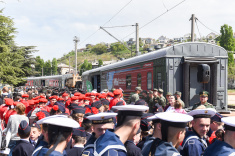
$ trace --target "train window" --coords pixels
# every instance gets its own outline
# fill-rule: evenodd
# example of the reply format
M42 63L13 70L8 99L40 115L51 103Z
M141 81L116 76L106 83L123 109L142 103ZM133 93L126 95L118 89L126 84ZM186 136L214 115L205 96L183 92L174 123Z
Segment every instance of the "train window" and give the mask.
M138 73L137 76L137 86L141 87L141 73Z
M126 89L131 89L131 75L127 75L126 78Z
M150 90L152 89L152 74L153 73L149 72L147 74L147 89Z
M161 86L161 82L162 78L161 77L161 73L157 73L157 80L158 88L159 88L163 87Z

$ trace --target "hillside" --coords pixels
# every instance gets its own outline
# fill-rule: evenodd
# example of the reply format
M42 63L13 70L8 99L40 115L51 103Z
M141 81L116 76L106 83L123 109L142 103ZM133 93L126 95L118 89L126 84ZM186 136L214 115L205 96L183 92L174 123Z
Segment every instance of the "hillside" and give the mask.
M110 48L108 48L104 45L102 44L98 44L94 46L89 49L88 48L84 50L84 48L82 53L80 49L80 52L79 50L77 55L78 67L80 70L80 65L86 60L91 63L92 61L101 59L103 61L117 60L123 58L125 58L126 59L131 57L131 51L127 50L123 45L116 43L112 44L111 44ZM57 60L58 63L63 63L69 65L69 56L70 58L70 65L74 67L75 65L75 53L76 52L72 51L70 52ZM135 56L134 51L134 47L133 45L133 50L132 55ZM142 53L146 53L144 51L143 52L141 47L140 50ZM102 50L100 49L103 48ZM101 47L102 46L104 47Z

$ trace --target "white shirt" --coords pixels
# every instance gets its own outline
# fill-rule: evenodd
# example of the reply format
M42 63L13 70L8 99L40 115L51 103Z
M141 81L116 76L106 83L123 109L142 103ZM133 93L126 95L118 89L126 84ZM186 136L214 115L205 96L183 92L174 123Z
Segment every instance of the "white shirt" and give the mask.
M169 106L165 112L172 111L176 110L174 108L174 107Z

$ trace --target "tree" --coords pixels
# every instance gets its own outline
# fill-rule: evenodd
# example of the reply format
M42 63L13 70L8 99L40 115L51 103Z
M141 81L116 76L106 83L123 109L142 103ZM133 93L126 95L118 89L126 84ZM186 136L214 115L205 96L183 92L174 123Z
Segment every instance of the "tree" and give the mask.
M42 76L43 74L42 73L42 69L44 66L44 61L41 57L40 59L40 56L36 56L35 60L36 60L35 68L36 74L35 72L36 76Z
M100 58L98 61L98 65L100 68L103 64L103 62Z
M51 75L51 68L52 70L51 65L51 61L49 60L47 61L46 61L43 68L44 74L45 75Z
M141 38L139 38L139 47L143 47L144 44L143 43Z
M53 75L57 75L57 59L55 58L53 58L52 63L52 73Z
M107 47L103 44L96 44L91 50L91 52L93 52L99 55L100 54L107 53Z
M32 69L32 65L34 65L35 61L31 54L31 53L35 51L33 46L29 46L21 47L15 45L14 38L15 38L14 34L16 34L16 28L13 27L14 23L12 19L3 15L2 10L0 10L0 79L1 83L6 83L12 85L17 86L26 82L23 78L32 74L33 73Z
M233 37L233 31L232 27L227 25L228 24L223 24L225 25L221 26L221 31L220 29L221 35L219 39L220 45L221 46L227 50L228 51L229 51L234 51L235 47L235 41ZM229 67L233 67L234 65L234 60L233 53L228 52L228 65Z
M81 66L80 70L80 74L81 76L83 72L88 70L92 69L92 64L90 63L86 60L84 60L84 62Z
M114 53L121 51L123 51L127 49L124 45L118 42L117 43L111 44L111 51Z

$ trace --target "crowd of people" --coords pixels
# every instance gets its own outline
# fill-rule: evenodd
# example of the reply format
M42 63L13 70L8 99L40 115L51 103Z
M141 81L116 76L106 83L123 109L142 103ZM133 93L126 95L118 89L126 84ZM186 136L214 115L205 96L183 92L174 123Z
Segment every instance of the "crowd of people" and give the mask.
M173 94L168 92L164 98L162 89L155 89L147 91L143 91L140 87L136 87L135 93L131 95L129 99L124 100L123 89L105 89L98 94L95 90L86 93L81 91L55 88L48 89L42 88L24 88L15 90L14 93L9 92L8 88L4 86L0 99L1 104L0 108L1 128L1 154L12 156L67 156L147 156L151 155L162 156L196 156L235 155L235 117L224 117L215 110L213 105L207 102L209 93L205 91L200 92L200 101L194 105L190 113L184 110L185 105L181 98L181 92L177 91Z

